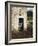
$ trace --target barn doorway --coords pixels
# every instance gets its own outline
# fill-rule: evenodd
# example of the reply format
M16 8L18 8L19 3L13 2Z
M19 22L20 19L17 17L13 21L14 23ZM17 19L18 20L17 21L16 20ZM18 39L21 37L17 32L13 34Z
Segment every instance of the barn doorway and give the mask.
M24 29L24 18L19 18L19 31L23 31Z

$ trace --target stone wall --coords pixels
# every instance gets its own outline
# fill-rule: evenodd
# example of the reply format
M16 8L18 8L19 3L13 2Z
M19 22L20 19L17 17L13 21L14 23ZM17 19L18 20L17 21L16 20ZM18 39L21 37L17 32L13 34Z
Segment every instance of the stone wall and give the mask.
M10 13L11 19L11 28L12 32L14 28L17 32L18 31L19 25L19 18L24 18L24 31L27 27L27 8L23 7L11 7L11 15ZM20 15L21 13L21 17Z

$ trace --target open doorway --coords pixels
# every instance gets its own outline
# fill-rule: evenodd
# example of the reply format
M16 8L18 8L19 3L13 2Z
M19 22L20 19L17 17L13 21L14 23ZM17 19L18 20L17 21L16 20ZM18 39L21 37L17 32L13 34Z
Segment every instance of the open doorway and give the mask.
M23 31L24 29L24 18L19 18L19 31Z

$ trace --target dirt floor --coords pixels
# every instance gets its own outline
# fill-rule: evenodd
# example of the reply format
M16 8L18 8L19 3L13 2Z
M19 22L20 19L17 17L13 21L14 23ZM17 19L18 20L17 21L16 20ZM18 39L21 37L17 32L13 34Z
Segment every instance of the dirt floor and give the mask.
M33 32L32 28L27 28L27 31L23 31L15 32L12 31L12 37L13 39L20 38L29 38L33 37Z

